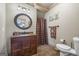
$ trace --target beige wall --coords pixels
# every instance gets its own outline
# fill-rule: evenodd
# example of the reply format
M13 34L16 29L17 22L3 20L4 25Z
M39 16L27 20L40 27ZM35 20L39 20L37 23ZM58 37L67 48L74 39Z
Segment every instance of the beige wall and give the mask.
M0 3L0 55L7 55L6 45L5 32L5 4L3 3L4 4Z
M43 17L44 19L45 13L38 10L37 11L37 17Z
M13 32L25 32L23 31L28 32L33 32L33 35L36 35L36 24L37 14L35 13L37 13L35 8L33 8L33 7L26 4L17 4L14 3L10 4L6 4L6 35L8 46L8 52L10 52L10 37L12 36ZM25 30L22 30L16 27L14 23L14 17L17 16L15 15L19 13L25 13L31 17L32 19L32 25L29 29ZM18 10L18 5L25 7L31 10L29 11L31 12L25 11L25 12L21 10ZM28 36L27 34L26 36Z
M76 36L78 36L79 38L79 4L76 4L72 3L74 4L69 3L71 4L65 3L63 4L59 4L55 7L53 8L45 14L45 17L47 21L47 25L48 35L48 40L49 44L55 46L56 43L60 43L60 39L65 39L67 44L70 46L71 46L72 38ZM50 30L49 32L50 28L49 30L48 26L54 26L55 25L59 25L59 28L57 30L57 39L56 40L51 38L50 35ZM50 22L49 21L49 17L55 15L53 14L58 14L59 16L58 20L54 20Z

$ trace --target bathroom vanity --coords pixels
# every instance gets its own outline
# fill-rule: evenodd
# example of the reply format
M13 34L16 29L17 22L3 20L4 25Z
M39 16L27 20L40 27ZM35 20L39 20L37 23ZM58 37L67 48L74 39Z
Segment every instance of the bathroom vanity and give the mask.
M15 37L11 37L11 55L14 56L30 56L37 53L37 44L36 35L31 35L33 36L23 36Z

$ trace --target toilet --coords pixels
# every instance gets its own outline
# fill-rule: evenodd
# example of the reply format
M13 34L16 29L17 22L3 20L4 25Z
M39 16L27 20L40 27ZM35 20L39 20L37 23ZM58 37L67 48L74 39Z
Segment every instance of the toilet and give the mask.
M74 37L73 39L74 45L74 49L69 46L65 44L56 44L56 47L59 51L60 49L60 56L75 56L79 55L79 38L78 37Z
M76 55L76 53L75 49L73 49L69 46L65 44L56 44L57 49L61 50L60 51L60 56L65 56L72 55Z

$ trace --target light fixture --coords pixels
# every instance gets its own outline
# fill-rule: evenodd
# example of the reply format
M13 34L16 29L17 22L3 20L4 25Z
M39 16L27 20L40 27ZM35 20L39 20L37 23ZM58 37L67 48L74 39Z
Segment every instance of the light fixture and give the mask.
M30 12L30 9L27 9L28 12Z
M24 11L26 11L26 9L24 8L21 9Z
M18 8L16 9L21 10L25 12L26 10L29 14L30 10L29 8L26 8L22 6L18 6Z
M21 6L18 6L18 10L21 10L22 9Z

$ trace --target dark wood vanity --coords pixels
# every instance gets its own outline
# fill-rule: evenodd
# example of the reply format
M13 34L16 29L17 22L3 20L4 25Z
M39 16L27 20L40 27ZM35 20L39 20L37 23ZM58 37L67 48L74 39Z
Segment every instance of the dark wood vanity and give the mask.
M30 56L37 53L37 39L36 35L31 35L33 36L23 36L15 37L11 37L11 55L14 56Z

